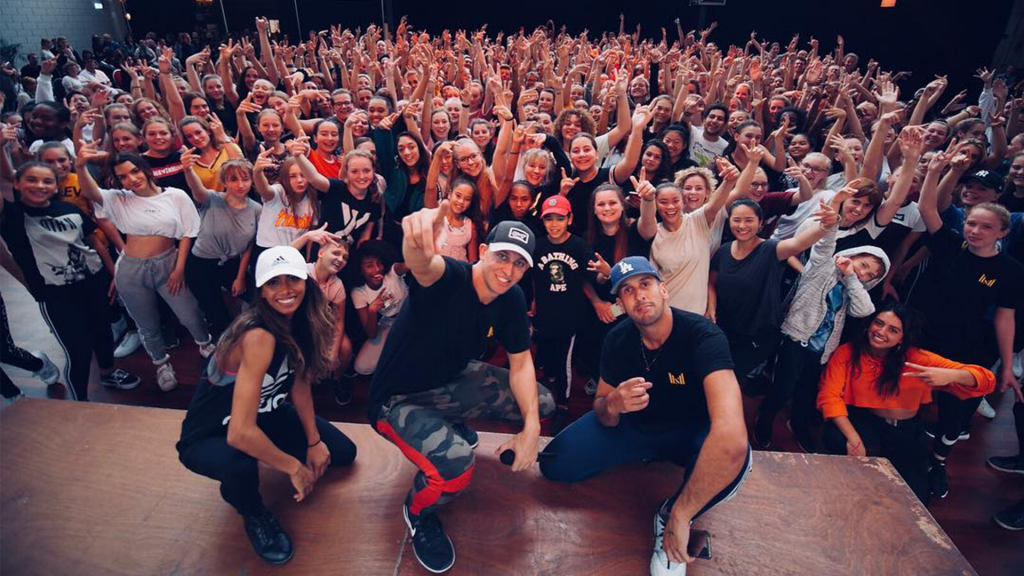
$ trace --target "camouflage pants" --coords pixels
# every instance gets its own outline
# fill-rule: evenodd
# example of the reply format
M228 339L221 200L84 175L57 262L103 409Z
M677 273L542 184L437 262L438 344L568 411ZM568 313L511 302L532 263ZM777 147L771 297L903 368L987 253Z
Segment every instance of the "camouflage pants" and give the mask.
M392 396L379 410L375 424L376 430L400 449L418 468L408 500L412 514L429 513L452 499L468 486L474 467L474 452L469 443L454 431L453 423L469 418L515 421L523 420L510 386L508 369L472 360L454 381L443 386L414 394ZM554 411L555 405L551 392L538 383L540 417L545 417Z

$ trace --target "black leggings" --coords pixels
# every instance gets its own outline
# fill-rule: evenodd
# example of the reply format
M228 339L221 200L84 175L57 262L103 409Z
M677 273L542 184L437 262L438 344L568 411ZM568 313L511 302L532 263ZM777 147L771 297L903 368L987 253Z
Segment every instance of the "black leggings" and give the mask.
M240 257L231 258L222 264L218 259L201 258L190 253L186 262L186 279L189 289L195 297L206 319L211 335L215 338L221 334L230 323L232 319L224 302L222 288L230 289L232 284L237 276L240 263Z
M191 471L221 482L220 491L223 498L244 516L258 515L265 509L259 491L259 479L257 459L227 444L226 436L218 435L195 440L188 444L177 446L180 461ZM305 432L297 413L291 403L270 413L260 416L257 422L260 428L277 447L305 464L308 444ZM320 417L316 417L317 429L331 456L330 467L346 466L352 463L356 455L356 445L333 425Z
M0 316L2 316L3 347L1 356L2 362L32 372L36 372L43 368L43 361L15 344L12 338L6 311L6 306L0 293ZM0 394L6 398L12 398L21 394L21 390L14 384L5 371L0 370Z
M812 418L816 411L816 401L822 367L820 354L784 335L778 349L778 354L772 386L759 407L759 417L771 422L792 395L793 399L790 421L795 434L809 432Z
M44 287L44 300L39 306L45 320L56 336L68 359L65 375L71 400L88 401L88 386L93 353L102 372L114 368L112 335L109 322L110 305L107 293L110 283L110 277L104 270L71 285Z
M849 419L864 443L865 448L870 455L888 458L897 471L926 507L931 495L928 482L928 453L922 438L922 427L918 417L896 422L896 427L867 409L850 406L849 411ZM835 424L833 419L829 419L824 427L822 439L829 454L845 455L847 442L846 438Z

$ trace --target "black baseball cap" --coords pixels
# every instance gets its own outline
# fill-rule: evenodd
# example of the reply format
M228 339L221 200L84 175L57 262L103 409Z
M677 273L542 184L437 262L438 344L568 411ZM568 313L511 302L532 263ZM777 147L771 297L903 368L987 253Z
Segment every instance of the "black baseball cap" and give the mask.
M488 250L495 251L501 251L505 250L512 251L522 256L532 268L533 264L532 254L535 247L535 235L529 227L519 221L508 220L499 223L491 229L487 237Z
M978 170L969 174L963 178L963 182L965 183L970 180L974 180L978 182L984 187L999 191L1003 185L1003 178L997 173L993 171L982 169L984 170Z

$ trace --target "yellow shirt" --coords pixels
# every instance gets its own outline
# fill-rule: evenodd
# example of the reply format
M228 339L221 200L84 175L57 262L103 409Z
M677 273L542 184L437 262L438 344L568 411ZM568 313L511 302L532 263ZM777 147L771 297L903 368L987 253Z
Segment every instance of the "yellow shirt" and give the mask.
M194 170L199 177L203 184L208 190L221 191L226 191L225 185L220 181L219 176L221 166L230 159L228 152L231 148L235 153L235 158L242 158L243 156L241 151L235 143L226 143L221 149L211 165L205 167L200 161L195 165Z

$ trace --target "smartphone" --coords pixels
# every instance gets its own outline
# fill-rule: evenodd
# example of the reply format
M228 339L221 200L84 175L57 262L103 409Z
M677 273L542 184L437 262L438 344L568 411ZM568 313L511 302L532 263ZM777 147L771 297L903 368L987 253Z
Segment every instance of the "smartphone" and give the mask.
M690 556L700 559L711 559L711 540L710 533L704 530L694 529L691 528L687 551Z
M617 318L624 314L622 307L616 303L612 305L610 309L612 314Z

